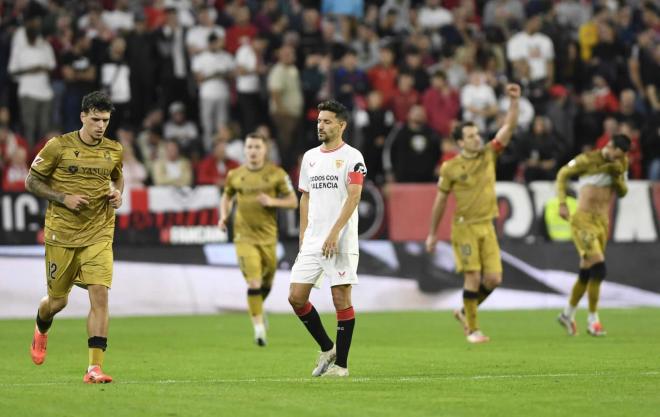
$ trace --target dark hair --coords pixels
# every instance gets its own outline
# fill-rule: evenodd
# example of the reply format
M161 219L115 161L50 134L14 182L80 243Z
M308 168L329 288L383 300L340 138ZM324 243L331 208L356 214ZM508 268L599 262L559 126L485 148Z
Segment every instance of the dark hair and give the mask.
M349 115L347 108L342 104L334 100L328 100L319 104L316 108L320 111L329 111L335 113L336 117L340 120L346 122L348 121Z
M625 152L629 152L631 145L631 139L627 136L623 134L614 134L611 140L615 148L621 149Z
M463 129L466 127L476 127L475 123L471 121L465 121L455 126L455 127L452 133L453 138L457 141L459 140L463 140Z
M114 105L107 94L101 91L94 91L84 96L82 100L81 111L87 113L93 110L101 111L103 112L107 111L112 113L115 109Z
M250 138L255 139L260 139L263 143L267 145L268 144L268 140L265 135L255 131L251 132L246 135L246 140Z

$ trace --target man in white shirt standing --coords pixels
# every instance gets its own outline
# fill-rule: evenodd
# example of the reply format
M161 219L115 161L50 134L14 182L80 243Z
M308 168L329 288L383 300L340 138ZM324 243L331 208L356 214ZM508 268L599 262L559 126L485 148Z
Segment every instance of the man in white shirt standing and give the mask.
M24 136L32 147L50 127L51 108L54 95L50 80L50 71L54 69L56 65L55 57L52 47L41 35L41 17L34 16L25 21L25 44L21 45L19 41L11 42L17 46L12 48L9 61L8 72L18 80L18 95Z
M235 66L233 56L224 50L224 38L213 33L209 34L209 50L200 53L193 58L192 68L199 86L200 109L204 148L207 153L213 148L213 136L218 126L226 124L229 118L229 110L230 92L228 80L232 76Z
M519 32L510 38L507 44L507 59L512 63L516 79L521 79L528 78L531 82L544 83L546 88L552 85L554 81L554 47L551 39L546 35L539 31L542 25L543 9L537 9L533 6L528 5L527 10L527 20L523 31Z
M262 35L258 35L252 39L246 36L240 40L241 45L238 49L235 57L237 73L236 82L237 97L243 132L249 132L256 130L259 123L263 120L264 106L260 97L260 77L266 70L262 57L267 45L267 39Z
M289 301L297 315L322 350L312 376L339 377L349 376L347 361L355 320L351 297L351 286L358 283L357 270L359 256L357 207L360 200L362 186L367 170L361 153L343 141L342 135L348 124L349 111L341 104L331 99L318 105L317 132L321 145L306 152L303 158L300 172L299 189L302 193L300 201L300 236L299 253L292 268ZM319 288L324 278L329 278L333 300L337 315L337 328L336 345L328 336L316 310L308 300L312 287Z

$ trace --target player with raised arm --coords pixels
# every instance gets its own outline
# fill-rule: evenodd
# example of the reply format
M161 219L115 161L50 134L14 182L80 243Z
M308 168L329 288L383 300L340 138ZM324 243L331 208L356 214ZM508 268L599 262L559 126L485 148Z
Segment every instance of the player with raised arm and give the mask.
M221 201L219 226L225 231L229 221L233 203L237 204L234 226L234 240L239 266L247 282L247 296L248 308L254 330L254 341L259 346L265 346L267 342L263 310L263 304L271 290L277 265L276 251L277 237L277 208L298 208L298 201L287 173L281 168L267 161L268 145L266 137L256 132L247 135L244 146L246 161L242 166L229 171Z
M556 183L559 202L559 215L566 220L570 220L572 238L580 257L578 278L573 286L568 305L557 318L560 324L565 327L569 335L577 335L575 316L578 304L583 295L587 291L589 308L587 331L591 336L604 336L606 333L601 324L597 310L601 284L606 275L605 251L609 229L609 208L615 192L618 197L623 197L627 192L626 182L628 167L628 160L626 154L630 149L631 141L627 136L619 134L614 136L604 148L580 154L559 170ZM567 179L575 176L579 177L579 188L578 205L575 213L571 215L566 204L566 195Z
M357 270L359 256L357 207L361 196L362 186L367 170L361 153L343 141L342 135L348 124L348 111L343 105L331 99L318 105L317 132L321 145L306 152L302 159L298 189L303 193L300 200L300 244L298 256L292 268L289 301L295 312L320 347L321 351L315 368L312 372L312 376L345 377L349 375L347 363L355 321L355 315L351 299L351 286L358 283ZM317 312L309 300L312 287L319 288L324 277L329 279L337 320L336 344L329 338Z
M108 293L112 282L113 264L112 246L115 222L115 210L121 206L123 186L122 165L122 146L117 142L104 137L114 107L107 94L97 91L83 97L80 116L82 123L82 129L50 139L33 161L26 181L26 189L37 196L49 200L44 228L47 296L42 299L39 305L33 339L30 351L33 362L39 366L44 362L46 355L48 331L56 314L66 306L69 292L74 284L88 290L90 309L87 321L89 364L83 380L87 383L108 383L113 379L101 370L107 345L109 315L108 308Z
M498 210L495 191L497 157L508 144L517 125L519 109L520 87L515 84L508 84L506 90L510 104L504 123L493 140L484 145L477 126L470 122L464 122L455 128L454 137L461 151L456 157L443 163L441 168L437 194L433 205L429 233L426 239L426 248L429 253L434 252L437 241L437 228L445 210L449 193L454 192L456 204L452 225L451 240L458 272L462 272L464 276L463 299L463 308L454 312L455 316L462 324L469 343L483 343L491 340L479 329L477 317L477 308L502 281L502 268L499 245L493 223L493 219L498 216Z

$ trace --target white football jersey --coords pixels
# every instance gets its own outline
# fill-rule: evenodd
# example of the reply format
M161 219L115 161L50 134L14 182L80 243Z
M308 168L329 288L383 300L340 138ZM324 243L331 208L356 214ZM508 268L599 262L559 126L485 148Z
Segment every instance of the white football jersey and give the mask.
M361 185L367 172L362 154L358 150L345 143L331 151L323 150L320 146L307 151L304 155L300 172L299 189L309 193L308 224L304 234L301 253L321 253L323 243L337 220L348 195L348 185L352 183ZM338 253L358 254L358 214L356 209L339 235L338 248Z

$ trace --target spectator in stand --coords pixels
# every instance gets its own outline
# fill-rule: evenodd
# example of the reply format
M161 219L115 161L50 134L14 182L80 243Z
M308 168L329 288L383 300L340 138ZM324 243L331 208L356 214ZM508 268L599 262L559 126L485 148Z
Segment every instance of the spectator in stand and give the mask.
M554 67L553 63L554 55L554 47L550 38L539 31L541 27L543 16L543 9L539 2L529 2L526 7L526 12L527 18L523 31L519 32L509 39L507 43L507 58L513 67L515 73L519 74L523 72L522 66L529 66L529 74L531 82L539 84L549 88L554 82ZM513 77L517 79L523 78L519 75Z
M421 94L430 86L430 79L429 74L423 65L422 56L418 48L416 47L408 47L405 52L402 72L408 72L414 77L414 87L417 92Z
M483 24L485 28L498 28L504 34L508 34L511 27L520 27L525 18L523 3L519 0L491 0L486 3L483 14Z
M460 101L458 93L448 85L446 75L441 69L434 72L431 81L431 87L424 92L421 102L425 109L429 125L442 138L450 136L452 124L458 119L460 108Z
M616 113L619 109L619 103L617 98L607 81L602 75L593 75L591 92L593 93L595 101L595 106L597 110L607 113Z
M640 32L637 36L637 43L632 47L630 55L628 59L628 70L630 79L632 83L637 91L638 95L645 96L647 86L651 85L655 85L656 89L660 88L660 43L654 41L656 34L654 30L649 28Z
M28 152L29 147L27 142L20 136L11 131L8 125L0 123L0 170L11 161L11 156L15 153L18 148L21 148Z
M578 0L562 0L564 1L554 3L554 11L557 17L558 22L564 29L576 34L581 26L587 22L591 16L591 8L589 4Z
M79 128L80 124L80 104L83 97L95 89L97 76L96 66L92 59L90 50L91 44L91 39L82 32L78 31L74 36L71 49L63 54L61 58L61 70L65 85L65 93L62 100L63 126L63 131L68 132L73 131Z
M396 95L398 70L394 64L395 58L395 53L391 46L385 45L380 48L379 55L379 60L376 65L369 69L367 73L371 89L377 90L381 93L383 102L386 108L390 106L392 98Z
M580 49L580 55L583 61L587 62L591 59L593 47L598 43L598 28L602 25L607 23L610 17L610 13L607 7L601 4L595 4L593 7L593 12L591 18L579 27L578 38Z
M132 31L135 25L134 19L134 15L130 9L130 0L114 0L114 10L106 10L102 12L101 17L105 25L111 30L116 33L126 33Z
M225 181L229 170L239 167L240 163L226 157L226 142L221 140L215 142L212 154L203 159L198 165L196 169L196 184L201 185L215 185L220 189L224 187Z
M172 102L181 101L187 106L191 104L188 91L188 57L185 45L185 40L186 30L179 21L177 9L169 6L166 10L166 18L165 22L156 32L156 38L158 54L158 68L159 72L158 76L161 100L165 110Z
M575 120L578 110L576 103L569 95L568 91L564 86L558 85L554 85L549 89L550 101L546 109L545 115L549 118L551 125L559 138L563 139L563 147L566 152L559 164L561 166L565 165L573 156L575 145Z
M56 66L55 55L52 47L41 35L41 24L42 20L39 15L26 16L24 36L25 43L12 40L12 43L21 46L12 48L9 60L8 72L18 80L18 94L23 132L25 138L31 146L50 128L51 108L54 93L50 83L50 73ZM15 37L21 32L16 32Z
M410 110L407 123L400 127L391 131L386 141L383 153L383 167L386 173L386 182L432 182L437 179L436 168L441 157L440 139L426 123L426 116L424 108L420 105L415 105Z
M3 169L2 182L1 190L7 192L25 192L25 180L28 174L27 151L25 148L19 146L15 148L11 154L8 162Z
M144 165L136 158L134 148L130 143L125 143L122 141L123 148L122 153L123 161L122 159L123 166L124 192L132 190L130 189L143 188L148 180L148 173Z
M234 24L227 29L226 38L226 49L229 53L234 54L240 46L240 41L243 37L254 38L258 32L257 27L251 23L251 14L250 9L246 6L241 6L236 11Z
M379 38L374 28L368 24L363 22L358 24L356 38L351 43L351 48L356 51L358 62L358 67L362 70L366 71L378 64L382 47L381 48ZM391 46L390 49L394 52Z
M311 53L320 51L323 47L323 37L320 28L321 23L320 18L319 11L312 8L306 8L302 10L301 19L301 27L299 31L300 35L300 51L303 56L307 56Z
M372 90L367 97L367 109L364 111L360 111L356 117L356 124L361 130L361 138L362 140L360 148L365 160L365 164L369 167L369 177L378 185L382 185L385 181L385 173L383 167L383 152L385 141L391 130L394 123L394 117L391 111L384 106L382 95L378 90Z
M488 131L488 127L489 121L497 115L498 111L497 101L494 90L486 81L486 76L483 72L475 71L469 75L469 83L462 88L460 95L461 106L463 110L463 121L472 121L478 127L480 131Z
M602 134L603 128L604 113L600 111L596 108L596 100L595 95L590 91L582 93L581 100L581 106L576 117L575 132L575 147L572 152L575 154L586 152L593 149L598 138Z
M524 171L524 178L527 183L538 180L553 181L556 176L560 161L563 157L565 150L562 146L562 141L553 131L548 117L538 115L534 119L531 130L524 138L518 142L517 146Z
M108 55L100 66L99 73L101 86L107 92L115 108L108 127L105 134L109 137L114 138L118 126L130 122L131 97L130 68L125 58L126 42L124 38L120 37L116 37L111 42Z
M215 9L206 6L202 6L197 9L197 25L194 26L187 31L185 41L189 56L192 57L207 50L209 46L209 37L212 33L218 38L225 38L225 32L223 28L215 24L215 19L216 13Z
M397 92L392 101L391 108L397 123L405 123L407 119L411 108L420 102L420 94L414 88L414 77L409 73L403 72L398 75Z
M589 71L604 78L608 84L618 89L622 85L618 85L619 74L623 71L624 65L624 47L616 37L615 29L610 23L598 25L598 41L592 50L592 55L587 65ZM623 78L620 83L623 84Z
M368 91L369 83L367 76L363 71L358 68L357 63L357 56L354 50L348 49L344 54L341 60L341 63L334 72L333 79L333 91L335 99L346 107L349 111L353 111L356 96L362 96Z
M643 127L640 138L640 143L642 151L643 160L643 164L646 170L648 180L660 181L660 100L658 96L658 90L653 84L647 87L647 95L650 105L650 111Z
M204 152L210 152L213 146L212 140L218 125L227 123L229 119L230 93L229 81L233 78L235 63L233 57L223 49L225 40L221 37L217 37L215 33L210 33L209 38L209 49L200 53L193 58L192 65L192 70L199 86L199 100L200 116L203 134Z
M604 118L603 127L601 136L597 139L595 144L595 148L600 149L604 147L611 141L612 137L618 133L619 129L619 124L614 116L610 115Z
M300 124L303 108L303 97L299 72L295 65L295 50L290 46L286 45L280 48L278 55L278 61L271 69L268 76L268 88L270 95L270 113L277 132L278 146L282 154L284 168L288 169L295 160L292 151L295 144L295 136Z
M636 128L641 128L644 123L644 117L641 112L637 111L636 104L636 95L634 89L625 89L620 92L619 107L619 111L614 115L619 122L627 122Z
M165 153L164 157L157 159L154 164L153 171L153 181L155 186L167 186L188 187L192 185L193 174L192 167L188 159L180 155L178 143L170 140L165 143Z
M241 40L242 43L236 53L236 79L237 105L241 120L241 127L244 132L250 132L254 130L258 124L264 121L265 105L261 97L261 77L265 75L267 71L267 67L264 61L264 54L267 47L267 37L258 35L252 39L245 37Z
M165 158L165 145L162 136L162 127L155 125L147 128L138 135L137 144L141 160L145 167L149 176L150 183L153 183L154 179L154 166L157 160L161 160Z
M127 47L125 55L130 69L131 109L131 124L138 127L145 118L149 110L156 105L156 91L159 60L154 33L148 30L144 14L138 13L135 17L135 30L126 34L126 41Z
M426 0L425 5L418 10L417 15L417 25L423 30L437 30L444 26L449 25L453 22L453 16L451 12L443 7L440 0Z
M173 141L178 144L180 153L194 161L198 161L203 152L202 145L200 141L197 125L193 122L187 119L186 108L182 102L174 102L169 107L169 113L170 117L163 126L163 138L167 141Z

